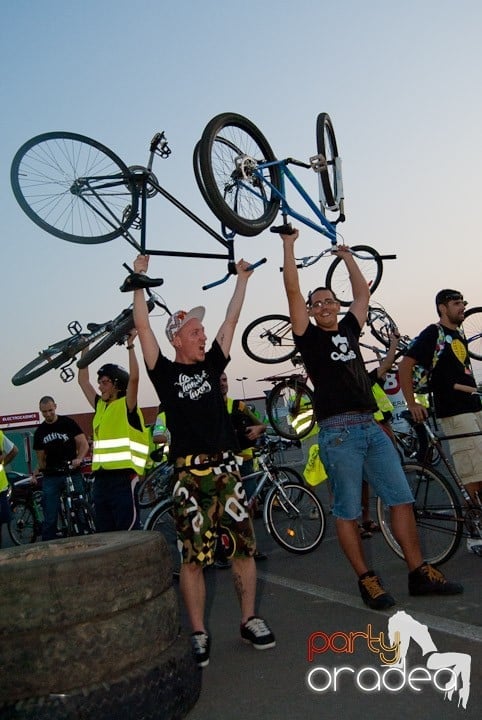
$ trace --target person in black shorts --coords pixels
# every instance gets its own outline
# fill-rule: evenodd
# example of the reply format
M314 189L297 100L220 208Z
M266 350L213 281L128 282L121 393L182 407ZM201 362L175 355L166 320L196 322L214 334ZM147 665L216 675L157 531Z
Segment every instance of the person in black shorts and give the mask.
M220 378L229 360L229 352L251 272L248 262L241 260L236 265L237 276L235 290L227 309L225 318L210 348L206 350L207 340L203 324L204 307L196 307L189 311L178 311L171 316L166 326L166 335L175 352L175 361L170 360L163 355L149 322L149 316L143 290L134 290L134 318L148 373L166 413L166 424L171 433L170 458L175 467L174 495L177 529L183 548L183 561L180 573L180 586L192 628L192 643L198 666L203 667L209 663L210 641L205 622L205 588L203 568L213 563L217 529L219 522L233 539L232 570L235 587L241 607L241 638L260 650L275 646L275 639L266 622L255 614L256 568L253 556L256 547L252 522L247 511L247 500L236 458L237 442L221 391ZM135 273L146 273L148 266L148 257L140 254L134 264Z

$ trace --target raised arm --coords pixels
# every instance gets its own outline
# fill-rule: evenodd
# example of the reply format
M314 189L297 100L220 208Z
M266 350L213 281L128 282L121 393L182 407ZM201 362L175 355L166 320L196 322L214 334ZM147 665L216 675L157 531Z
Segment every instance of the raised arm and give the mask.
M345 263L349 276L354 300L351 304L349 309L357 319L362 328L366 321L370 296L370 292L368 284L359 267L353 255L347 246L338 246L336 253Z
M95 389L90 381L89 375L89 371L88 366L84 368L79 368L78 375L78 382L87 400L91 407L95 409L95 399L97 394ZM88 351L88 346L81 351L81 357Z
M217 332L216 339L226 357L228 357L230 350L235 330L245 298L246 289L248 280L253 271L248 269L250 264L246 261L242 259L236 264L237 273L235 290L227 308L225 319Z
M296 228L291 235L281 234L283 245L283 279L289 307L289 313L293 330L296 335L303 335L309 323L309 315L305 300L300 290L298 271L294 254L294 244L300 232Z
M129 334L127 342L127 348L129 360L129 380L126 391L126 402L128 410L131 412L137 407L137 401L139 381L139 366L135 351L134 341L138 333L133 329Z
M400 334L396 328L394 331L390 333L389 341L389 345L387 353L380 363L379 367L377 369L377 377L383 379L392 367L393 366L399 343L400 339Z
M149 369L153 369L159 356L160 348L149 321L149 314L144 291L137 288L134 292L133 314L135 325L140 342L144 359ZM134 262L134 271L137 273L146 273L148 268L149 256L145 255L139 255Z

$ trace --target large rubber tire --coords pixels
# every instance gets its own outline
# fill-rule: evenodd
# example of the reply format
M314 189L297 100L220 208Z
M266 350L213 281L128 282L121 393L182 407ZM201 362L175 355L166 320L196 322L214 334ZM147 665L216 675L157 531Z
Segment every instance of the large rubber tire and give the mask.
M249 324L243 332L241 339L243 349L248 356L255 361L267 364L273 364L286 361L295 356L297 351L293 339L291 321L287 315L272 314L260 317Z
M33 222L52 235L71 242L89 244L106 242L123 234L137 216L138 196L135 181L126 165L111 150L95 140L78 134L67 132L52 132L36 136L25 143L16 153L11 168L11 182L14 194L22 209Z
M338 153L337 144L333 127L330 117L327 113L320 113L317 118L316 127L317 152L325 157L326 161L326 166L320 170L320 176L326 203L327 209L338 209L338 191L336 171L336 158L338 158Z
M331 290L342 306L349 306L353 302L351 282L347 268L342 258L338 257L333 260L328 270L325 282L326 287ZM383 263L378 252L369 246L364 245L352 246L351 250L356 253L360 253L361 257L357 257L356 261L362 272L369 286L371 295L375 292L381 281L383 270Z
M253 174L253 170L259 170L259 163L275 162L275 156L266 138L252 122L243 116L232 113L222 113L211 120L205 128L199 143L198 153L199 166L202 182L198 182L201 194L208 196L208 204L223 225L242 235L249 236L258 235L272 223L279 210L279 198L270 186ZM271 165L262 170L263 178L278 190L282 184L278 165Z
M283 484L281 491L275 487L268 495L265 504L264 513L270 533L277 543L287 551L298 554L306 554L316 549L322 541L326 525L326 521L323 507L314 492L305 487L301 487L297 484Z
M423 556L425 561L433 565L439 565L447 561L456 551L460 543L463 531L462 511L456 495L446 478L434 470L415 463L405 463L403 467L408 483L415 499L414 508L415 517ZM384 537L390 547L400 558L404 558L403 552L392 531L390 516L390 511L378 497L377 502L377 511L378 521Z
M463 328L465 336L467 340L469 356L473 359L478 360L482 360L482 307L474 307L465 311L465 315L463 323Z
M172 586L170 562L165 544L160 533L118 532L71 538L7 549L0 555L0 585L6 590L2 594L2 613L0 619L0 663L4 669L0 681L8 684L2 692L13 700L51 693L66 693L75 688L109 681L112 677L124 674L138 664L151 662L176 639L179 627L177 597Z
M316 421L314 406L314 396L312 391L303 380L294 377L283 380L275 385L266 399L266 412L271 425L277 434L291 440L298 440L308 435L314 428Z
M73 358L85 347L86 343L82 336L78 335L66 339L52 345L40 352L38 356L14 374L12 381L13 385L18 386L25 384L39 377L52 369L58 368Z
M119 717L128 720L181 720L196 703L201 691L202 672L196 665L189 640L181 635L151 662L139 664L120 676L113 676L106 682L71 689L67 694L54 694L32 697L1 707L1 720L113 720ZM64 668L64 672L70 672L70 668Z
M168 548L172 565L172 571L175 576L179 575L182 559L181 548L178 540L175 521L173 512L174 504L173 499L169 498L158 504L150 513L144 524L145 531L154 531L159 532L163 536Z

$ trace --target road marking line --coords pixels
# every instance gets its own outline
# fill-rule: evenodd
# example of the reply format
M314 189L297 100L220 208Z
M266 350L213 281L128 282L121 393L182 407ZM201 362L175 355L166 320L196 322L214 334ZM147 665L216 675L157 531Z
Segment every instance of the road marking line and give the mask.
M340 592L327 588L268 573L257 571L257 578L266 582L310 595L332 602L373 613L374 611L363 604L359 597ZM448 619L417 611L417 620L434 629L449 635L474 641L482 642L482 627ZM397 609L388 611L375 611L390 616Z

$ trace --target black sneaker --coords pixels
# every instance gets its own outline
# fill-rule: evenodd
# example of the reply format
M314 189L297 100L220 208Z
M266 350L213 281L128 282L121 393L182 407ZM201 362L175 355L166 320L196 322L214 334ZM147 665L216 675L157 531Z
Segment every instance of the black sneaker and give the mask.
M198 667L206 667L209 663L210 641L209 634L199 631L191 634L191 640L195 658L197 662Z
M387 609L395 605L396 601L390 594L385 591L381 580L372 570L359 577L358 586L363 602L372 609L379 610Z
M256 562L261 561L267 560L268 558L267 554L263 552L256 550L253 556L253 557Z
M265 621L261 618L256 616L252 616L243 624L241 624L240 629L241 636L243 640L252 644L255 649L262 650L274 647L276 643L274 635Z
M463 586L459 583L448 581L444 575L438 569L427 563L423 564L408 574L408 582L409 594L413 596L428 595L451 595L463 593Z

